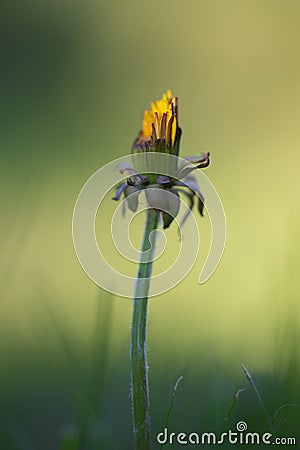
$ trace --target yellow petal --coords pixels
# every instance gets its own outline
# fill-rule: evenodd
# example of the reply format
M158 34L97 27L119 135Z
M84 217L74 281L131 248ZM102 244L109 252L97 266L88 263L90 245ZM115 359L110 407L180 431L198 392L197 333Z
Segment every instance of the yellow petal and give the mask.
M154 124L157 136L157 138L163 138L160 133L162 128L161 129L161 124L164 114L166 114L166 124L168 125L169 121L172 117L175 104L176 101L174 97L172 97L172 93L169 88L162 96L162 98L150 103L150 108L152 109L144 111L143 120L142 137L146 139L150 139L152 132L152 124ZM172 127L171 139L173 145L175 138L177 124L176 117L174 117Z

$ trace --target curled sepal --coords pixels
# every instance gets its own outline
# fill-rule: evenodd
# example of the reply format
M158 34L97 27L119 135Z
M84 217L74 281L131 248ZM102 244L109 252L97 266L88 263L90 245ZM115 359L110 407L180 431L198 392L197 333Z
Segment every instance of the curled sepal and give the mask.
M174 219L175 218L171 215L165 212L162 212L163 226L164 229L170 228L169 227L173 221Z
M178 192L173 191L172 189L172 194L168 193L169 203L169 207L167 211L162 211L163 227L165 229L166 229L170 226L174 219L178 214L180 207L180 198ZM171 191L166 191L169 192Z
M189 156L185 158L183 158L187 161L180 167L177 173L177 179L181 179L185 177L190 174L193 170L207 167L210 163L210 153L208 152L198 156Z
M131 211L135 213L137 210L138 206L139 198L138 198L141 191L141 190L135 187L131 186L127 186L125 193L125 198L126 196L128 206Z
M198 197L198 210L201 216L203 217L204 215L203 210L204 212L204 198L201 193Z
M149 206L157 211L162 213L164 228L168 228L178 213L180 208L180 198L178 192L172 191L168 189L165 189L158 184L152 185L145 190L146 198Z

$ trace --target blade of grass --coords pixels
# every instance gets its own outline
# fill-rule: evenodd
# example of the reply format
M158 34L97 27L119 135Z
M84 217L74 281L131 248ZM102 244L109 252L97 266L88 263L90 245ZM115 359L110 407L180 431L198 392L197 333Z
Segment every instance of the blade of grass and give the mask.
M183 376L180 376L177 380L173 388L171 395L171 397L167 413L165 421L164 428L167 428L168 426L171 413L171 412L173 408L174 400L175 400L179 384L183 379ZM159 447L162 448L163 444Z
M285 404L281 406L275 411L275 412L272 418L272 424L274 425L277 419L278 414L284 409L291 407L299 407L300 405L300 404ZM287 419L286 417L285 422Z
M223 427L221 433L225 432L226 428L227 428L227 424L229 420L233 410L239 398L239 396L241 393L247 389L247 387L245 387L239 389L234 396L229 406L224 418Z
M269 428L273 435L276 435L275 430L273 426L272 421L264 403L259 391L252 377L246 367L242 364L241 366L244 373L249 382L250 385L254 391L259 405L262 409L264 412Z

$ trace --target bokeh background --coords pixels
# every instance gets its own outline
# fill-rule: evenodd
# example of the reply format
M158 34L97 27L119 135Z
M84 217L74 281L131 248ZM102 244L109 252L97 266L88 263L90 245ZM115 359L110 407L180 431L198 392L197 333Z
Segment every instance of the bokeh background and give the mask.
M197 263L187 278L176 288L150 302L148 336L153 442L157 433L163 429L173 385L179 376L183 376L169 422L170 431L221 431L226 412L237 390L248 385L240 366L244 363L258 386L271 418L281 406L299 403L299 230L300 218L299 199L300 5L297 0L209 0L125 2L46 0L42 2L30 1L2 4L0 13L1 83L1 226L0 281L1 303L0 345L1 445L2 450L132 449L129 391L129 333L132 306L130 300L114 297L102 291L89 280L78 263L72 244L71 225L73 207L82 185L95 170L113 159L129 153L132 142L139 129L143 109L169 87L180 97L180 120L183 131L181 156L210 150L213 164L205 171L220 193L225 209L228 228L226 249L218 270L204 286L198 286L197 279L209 246L211 235L208 216L199 221L203 245ZM228 427L234 430L237 420L246 420L249 431L268 432L268 423L252 389L248 387L241 395L229 418ZM278 412L274 426L279 436L297 436L300 415L298 406L285 406ZM98 216L98 236L101 241L101 222L107 223L112 206ZM176 245L177 235L170 229L167 234L169 246Z

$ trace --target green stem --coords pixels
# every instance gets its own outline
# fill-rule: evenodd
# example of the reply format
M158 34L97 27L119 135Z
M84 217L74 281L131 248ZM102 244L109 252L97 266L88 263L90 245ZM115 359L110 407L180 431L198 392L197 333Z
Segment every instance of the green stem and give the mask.
M148 296L152 269L152 261L155 249L155 238L158 219L158 215L154 210L148 209L147 216L142 246L142 254L137 277L133 302L133 311L131 333L130 358L131 360L131 388L132 410L134 441L136 450L150 450L150 409L148 379L148 369L146 339L147 311ZM149 238L153 231L151 242Z

